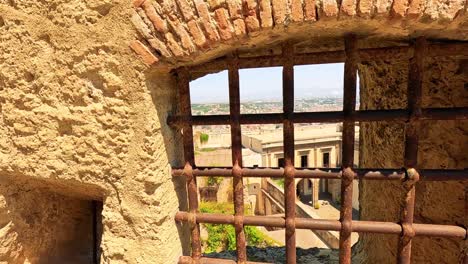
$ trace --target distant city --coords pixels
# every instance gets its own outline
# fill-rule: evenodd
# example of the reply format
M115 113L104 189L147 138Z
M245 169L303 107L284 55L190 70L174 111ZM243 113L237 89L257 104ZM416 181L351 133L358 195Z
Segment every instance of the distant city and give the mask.
M312 98L296 100L295 99L294 112L308 112L331 111L342 111L343 98L335 97L318 97L316 98ZM249 102L241 103L241 113L244 114L269 113L281 113L283 110L283 106L281 101L251 101ZM229 103L197 103L192 105L192 115L218 115L229 114ZM282 129L282 124L271 124L269 125L243 125L242 127L243 133L247 134L254 133L259 133ZM195 127L195 131L213 134L226 133L230 131L230 125L218 125L216 126L199 126ZM299 126L307 126L312 124L296 124ZM357 107L359 107L359 103L357 103Z
M295 112L307 112L330 111L338 111L342 110L343 98L333 97L325 97L321 98L312 98L295 100L295 107L294 105ZM241 113L245 114L264 113L278 113L282 112L283 106L281 101L252 101L250 102L241 103ZM192 105L192 115L214 115L229 114L229 103L197 103Z

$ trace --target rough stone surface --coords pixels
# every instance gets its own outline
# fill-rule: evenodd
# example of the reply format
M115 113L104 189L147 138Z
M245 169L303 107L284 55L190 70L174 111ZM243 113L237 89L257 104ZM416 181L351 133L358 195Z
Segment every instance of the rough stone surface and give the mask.
M306 249L298 248L296 251L298 264L319 264L324 263L335 264L339 263L338 254L338 250L326 249L312 248ZM259 248L247 246L247 257L249 261L272 263L286 263L286 258L285 247L273 247ZM206 256L212 257L235 260L236 256L236 251L224 251L219 253L211 253Z
M174 263L188 245L185 231L174 223L173 216L180 206L184 206L184 182L172 182L168 164L177 165L180 157L179 138L165 124L167 113L175 110L174 79L166 72L147 68L128 46L138 35L130 19L134 11L131 1L58 1L0 1L0 263L68 263L69 249L82 250L76 241L65 247L64 243L77 236L78 231L83 238L89 235L89 231L72 228L73 222L84 216L89 220L85 206L93 199L103 201L101 256L102 263Z
M421 123L419 131L420 141L418 156L419 167L430 169L459 169L468 167L467 147L468 121L444 121L432 122L426 121ZM361 79L361 109L397 109L406 107L406 84L408 72L408 64L404 62L375 61L359 67ZM466 60L451 58L426 59L423 87L423 107L459 107L468 105L468 94L466 88L468 80ZM419 182L416 187L415 223L466 225L464 212L466 184L462 182ZM360 167L370 167L397 168L403 166L404 136L404 123L361 123L360 138L361 153ZM401 208L403 204L403 189L400 182L363 181L360 185L360 212L362 220L399 222ZM412 263L459 263L461 249L468 250L461 239L417 237L413 240L412 251ZM356 250L362 263L396 263L398 236L363 234Z

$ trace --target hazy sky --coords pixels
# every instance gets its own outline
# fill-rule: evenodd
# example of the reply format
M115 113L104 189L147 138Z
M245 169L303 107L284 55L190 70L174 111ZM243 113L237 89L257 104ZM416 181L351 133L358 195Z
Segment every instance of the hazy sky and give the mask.
M295 92L295 99L318 97L343 97L343 77L344 63L338 63L336 64L330 64L294 66ZM270 100L281 101L282 95L282 67L265 68L245 69L240 70L240 92L241 102L265 100ZM226 70L218 73L205 76L190 83L192 103L224 102L228 102L228 74Z

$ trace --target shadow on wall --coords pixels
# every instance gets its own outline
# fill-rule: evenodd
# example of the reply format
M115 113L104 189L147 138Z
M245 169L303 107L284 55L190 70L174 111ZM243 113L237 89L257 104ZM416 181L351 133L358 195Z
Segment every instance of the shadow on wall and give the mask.
M146 85L150 90L152 98L153 104L156 110L160 124L160 132L163 136L165 151L163 152L167 155L167 159L171 166L183 166L183 147L181 134L168 126L166 120L169 115L176 115L178 108L178 99L176 81L175 76L169 73L162 73L149 69L145 75ZM182 177L172 178L175 193L176 193L179 205L178 211L188 211L188 205L186 187L186 180ZM178 235L181 242L182 252L183 255L190 255L190 239L189 224L185 223L177 223Z
M102 233L102 202L90 199L86 197L68 196L50 191L40 180L15 180L4 177L0 180L0 226L0 245L8 245L1 248L8 251L0 251L0 262L13 263L36 263L40 264L69 263L99 263L101 237Z

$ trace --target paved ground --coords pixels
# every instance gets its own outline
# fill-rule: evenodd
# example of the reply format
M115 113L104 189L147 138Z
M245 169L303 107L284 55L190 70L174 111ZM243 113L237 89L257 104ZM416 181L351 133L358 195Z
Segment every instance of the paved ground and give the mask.
M322 219L339 220L340 216L340 211L336 208L338 207L333 206L330 201L324 200L319 200L320 205L320 209L315 209L315 208L309 205L304 206L308 209L308 210L319 216L320 219ZM351 238L352 236L352 244L356 243L358 241L359 237L358 233L352 233ZM353 219L357 219L358 213L356 210L353 210Z
M319 248L328 248L324 242L323 242L310 230L297 229L296 232L296 247L299 247L305 249L316 247ZM284 245L285 243L285 229L280 229L282 230L268 231L266 233L267 235Z

